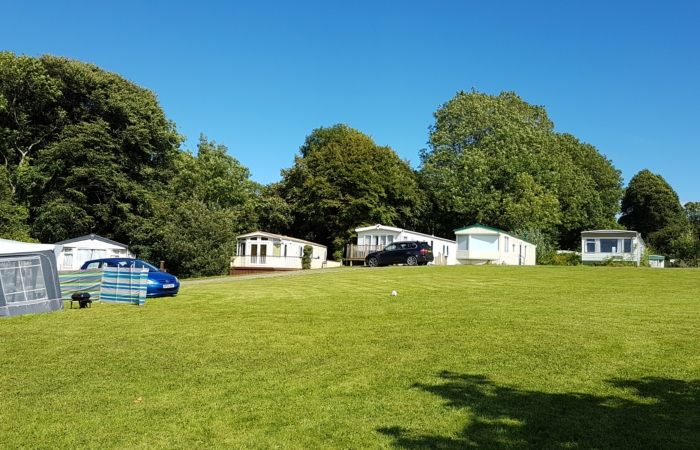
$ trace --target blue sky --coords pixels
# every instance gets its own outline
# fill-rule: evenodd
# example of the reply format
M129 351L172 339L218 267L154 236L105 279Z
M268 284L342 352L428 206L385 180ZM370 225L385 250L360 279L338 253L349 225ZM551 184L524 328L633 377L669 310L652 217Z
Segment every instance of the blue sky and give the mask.
M280 169L290 167L305 137L315 128L343 123L372 136L378 144L389 146L417 166L419 149L425 148L434 111L459 91L473 88L491 94L514 90L528 103L544 105L558 132L567 132L597 147L622 172L626 181L645 167L663 176L677 191L682 201L700 201L698 183L700 128L700 2L522 1L248 1L41 1L5 2L0 19L0 49L36 56L46 52L94 63L156 92L165 111L188 138L187 147L195 150L199 133L228 146L230 153L251 169L254 180L265 184L280 179Z

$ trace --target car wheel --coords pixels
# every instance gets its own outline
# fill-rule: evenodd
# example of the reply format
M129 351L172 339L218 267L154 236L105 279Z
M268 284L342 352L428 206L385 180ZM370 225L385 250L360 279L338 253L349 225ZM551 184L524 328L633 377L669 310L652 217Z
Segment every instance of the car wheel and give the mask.
M378 267L379 265L378 259L374 257L368 259L367 263L369 267Z
M416 256L411 255L407 257L406 264L410 266L414 266L418 265L418 261Z

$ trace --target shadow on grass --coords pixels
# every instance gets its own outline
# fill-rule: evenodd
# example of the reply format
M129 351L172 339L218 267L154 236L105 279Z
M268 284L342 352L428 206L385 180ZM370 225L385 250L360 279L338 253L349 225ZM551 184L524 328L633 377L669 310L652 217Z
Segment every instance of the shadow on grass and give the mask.
M609 380L610 384L627 392L626 398L580 394L552 394L520 390L496 385L484 376L443 372L440 376L445 382L439 385L415 385L414 387L442 397L447 401L446 407L459 408L468 413L469 422L457 435L449 436L418 434L401 427L382 428L378 431L393 438L395 447L409 449L611 449L700 449L700 379L689 382L662 378L645 378L637 380Z

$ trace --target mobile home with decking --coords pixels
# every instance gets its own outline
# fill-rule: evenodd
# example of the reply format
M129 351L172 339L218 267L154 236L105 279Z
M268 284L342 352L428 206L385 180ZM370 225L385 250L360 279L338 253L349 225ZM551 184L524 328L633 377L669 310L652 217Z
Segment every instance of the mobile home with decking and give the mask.
M292 237L259 231L237 236L237 252L231 264L231 275L240 275L274 271L302 270L303 248L308 245L312 247L311 262L311 269L318 269L331 266L336 267L341 264L333 261L327 261L327 250L326 246L316 243Z
M456 242L452 240L394 227L378 224L372 226L356 228L357 236L357 244L350 244L346 246L345 259L349 264L358 263L363 264L366 256L370 253L383 250L388 245L397 241L414 241L427 242L432 247L433 251L434 260L433 264L451 265L457 264L455 257L456 247Z

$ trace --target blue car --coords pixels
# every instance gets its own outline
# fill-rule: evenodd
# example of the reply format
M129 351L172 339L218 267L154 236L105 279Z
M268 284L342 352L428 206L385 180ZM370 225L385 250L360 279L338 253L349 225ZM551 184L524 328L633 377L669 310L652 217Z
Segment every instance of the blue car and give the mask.
M147 297L168 296L173 296L177 294L179 290L180 284L178 280L175 276L162 271L150 264L141 260L130 258L105 258L87 261L83 265L80 270L110 267L137 268L145 268L149 270L148 274Z

